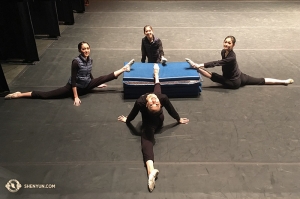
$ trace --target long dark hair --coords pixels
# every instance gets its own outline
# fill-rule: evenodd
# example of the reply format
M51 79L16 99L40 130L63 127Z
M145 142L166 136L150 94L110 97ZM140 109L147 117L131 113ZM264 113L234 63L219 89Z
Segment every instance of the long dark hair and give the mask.
M230 38L231 39L233 44L237 43L236 42L236 40L234 36L227 36L224 40L224 41L228 38Z
M89 48L90 47L89 43L88 43L84 41L83 41L79 43L78 46L78 50L80 51L83 44L88 44Z
M152 26L148 25L144 26L144 32L145 34L145 30L148 26L151 30L153 30Z

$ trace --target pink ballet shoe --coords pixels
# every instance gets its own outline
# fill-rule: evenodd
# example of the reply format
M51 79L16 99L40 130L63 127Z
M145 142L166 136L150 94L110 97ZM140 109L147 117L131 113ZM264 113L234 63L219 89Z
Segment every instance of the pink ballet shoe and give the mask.
M154 78L155 76L156 72L158 76L159 72L159 69L160 71L159 65L155 63L153 69L154 69L153 74Z
M135 60L133 59L131 60L124 66L126 69L125 71L129 72L131 70L131 66L134 64Z
M191 65L189 66L196 69L199 68L198 64L197 64L190 59L189 58L185 58L185 60Z
M21 92L16 92L9 94L5 96L5 99L8 100L15 98L17 98L18 94L21 94Z
M286 85L294 83L294 80L292 79L287 79L286 83L284 84Z
M155 169L149 174L148 181L148 188L151 193L154 189L155 187L155 181L159 173L159 170Z

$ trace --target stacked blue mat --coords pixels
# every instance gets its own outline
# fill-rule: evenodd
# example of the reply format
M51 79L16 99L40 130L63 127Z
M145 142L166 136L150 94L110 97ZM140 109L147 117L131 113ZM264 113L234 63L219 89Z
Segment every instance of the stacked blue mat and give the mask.
M162 91L166 95L171 98L188 97L198 97L202 89L201 88L202 85L200 80L202 79L200 75L196 70L191 68L187 62L168 62L166 65L158 64L160 68L159 75ZM154 85L153 70L154 63L139 63L135 62L131 67L131 71L124 73L123 79L124 99L135 99L146 93L150 93L153 92ZM128 63L127 61L124 65Z

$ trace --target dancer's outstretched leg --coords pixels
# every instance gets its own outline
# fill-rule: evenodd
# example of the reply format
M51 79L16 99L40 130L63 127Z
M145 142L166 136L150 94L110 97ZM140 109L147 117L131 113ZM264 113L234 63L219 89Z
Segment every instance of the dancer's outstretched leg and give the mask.
M265 84L268 85L286 85L291 84L295 81L293 79L279 80L280 79L268 78L264 78L265 80Z
M154 77L154 84L160 83L159 80L159 68L158 64L154 64L154 69L153 73Z
M93 79L91 81L85 90L87 90L87 92L92 89L96 87L103 86L104 83L111 81L118 78L118 76L119 76L125 72L130 72L132 66L134 62L134 59L131 60L131 61L126 64L126 65L110 74L101 76Z
M155 169L154 166L154 162L153 143L148 141L142 139L143 144L144 143L147 143L148 142L148 147L143 147L144 148L142 149L147 148L147 153L152 154L153 157L149 156L148 158L144 157L145 160L145 158L147 159L145 163L146 163L147 170L148 176L148 188L151 193L154 190L155 186L155 181L159 172L159 170ZM154 84L154 91L152 91L156 94L161 94L161 89L159 79L159 68L158 64L155 63L153 68ZM151 127L150 130L144 132L148 132L148 136L150 133L153 137L150 139L154 140L154 129L158 128L157 127L155 124L152 129ZM153 94L149 94L148 96L155 95ZM144 146L147 145L145 144L144 144Z
M18 91L13 93L12 93L5 96L5 99L15 99L25 97L31 97L31 93L33 92L28 92L22 93Z
M151 193L154 190L155 186L155 181L159 172L158 170L154 168L154 154L153 150L154 140L155 126L147 124L143 126L141 138L141 142L143 157L143 159L145 163L147 171L148 179L148 188Z
M135 60L133 59L129 61L125 66L118 70L114 72L115 77L117 77L123 73L124 71L129 72L131 70L131 66L134 64Z
M64 98L71 95L72 94L71 85L67 84L66 85L60 88L55 89L50 91L38 91L20 92L15 92L5 96L5 99L11 99L26 98L45 99Z
M191 67L197 69L198 72L205 77L210 79L212 77L212 73L208 71L205 69L203 64L198 64L192 61L191 59L187 58L186 57L186 61L189 63Z

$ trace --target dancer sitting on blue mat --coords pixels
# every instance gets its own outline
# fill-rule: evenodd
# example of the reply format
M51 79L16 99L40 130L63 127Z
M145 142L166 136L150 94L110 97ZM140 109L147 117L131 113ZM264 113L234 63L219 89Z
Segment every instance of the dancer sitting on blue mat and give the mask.
M282 80L270 78L255 78L247 75L241 72L238 65L235 52L233 50L236 40L234 36L227 36L224 40L223 45L224 49L221 52L222 60L215 61L199 64L194 63L193 61L187 58L186 59L190 66L196 69L204 76L211 79L214 82L222 84L226 88L233 89L237 89L242 86L249 85L286 85L291 84L295 81L292 79ZM211 68L217 66L222 66L223 76L216 73L207 71L205 68Z
M148 63L158 63L162 62L162 64L166 64L167 60L164 56L164 53L162 43L160 39L155 37L153 33L153 29L150 25L146 25L144 28L144 32L145 36L142 40L141 47L142 55L141 62L144 63L145 63L146 57L148 58Z
M78 44L78 50L81 54L72 61L71 72L71 76L69 79L67 84L63 87L50 91L45 92L41 91L35 91L22 93L20 92L16 92L5 96L5 99L10 99L23 98L25 97L30 98L49 99L70 97L73 96L74 98L74 105L78 106L82 103L78 96L86 94L91 90L96 87L107 87L103 83L119 78L117 77L126 71L130 72L130 67L135 62L133 58L128 64L124 66L120 69L113 72L107 75L101 76L97 78L93 78L92 72L92 65L93 61L90 57L90 45L86 42L83 41Z
M148 175L148 187L150 192L152 192L155 186L155 180L159 172L158 170L154 168L154 154L153 150L154 140L154 134L157 130L163 126L164 117L162 107L165 107L168 112L178 123L182 124L186 124L190 121L186 118L180 118L179 115L165 94L161 94L161 88L159 80L159 66L156 64L154 64L154 81L155 83L154 88L154 92L145 94L139 97L136 101L133 108L128 116L126 117L122 115L118 117L118 120L126 123L130 123L133 119L134 120L138 113L141 112L142 118L142 129L141 140L142 150L144 162L146 166Z

